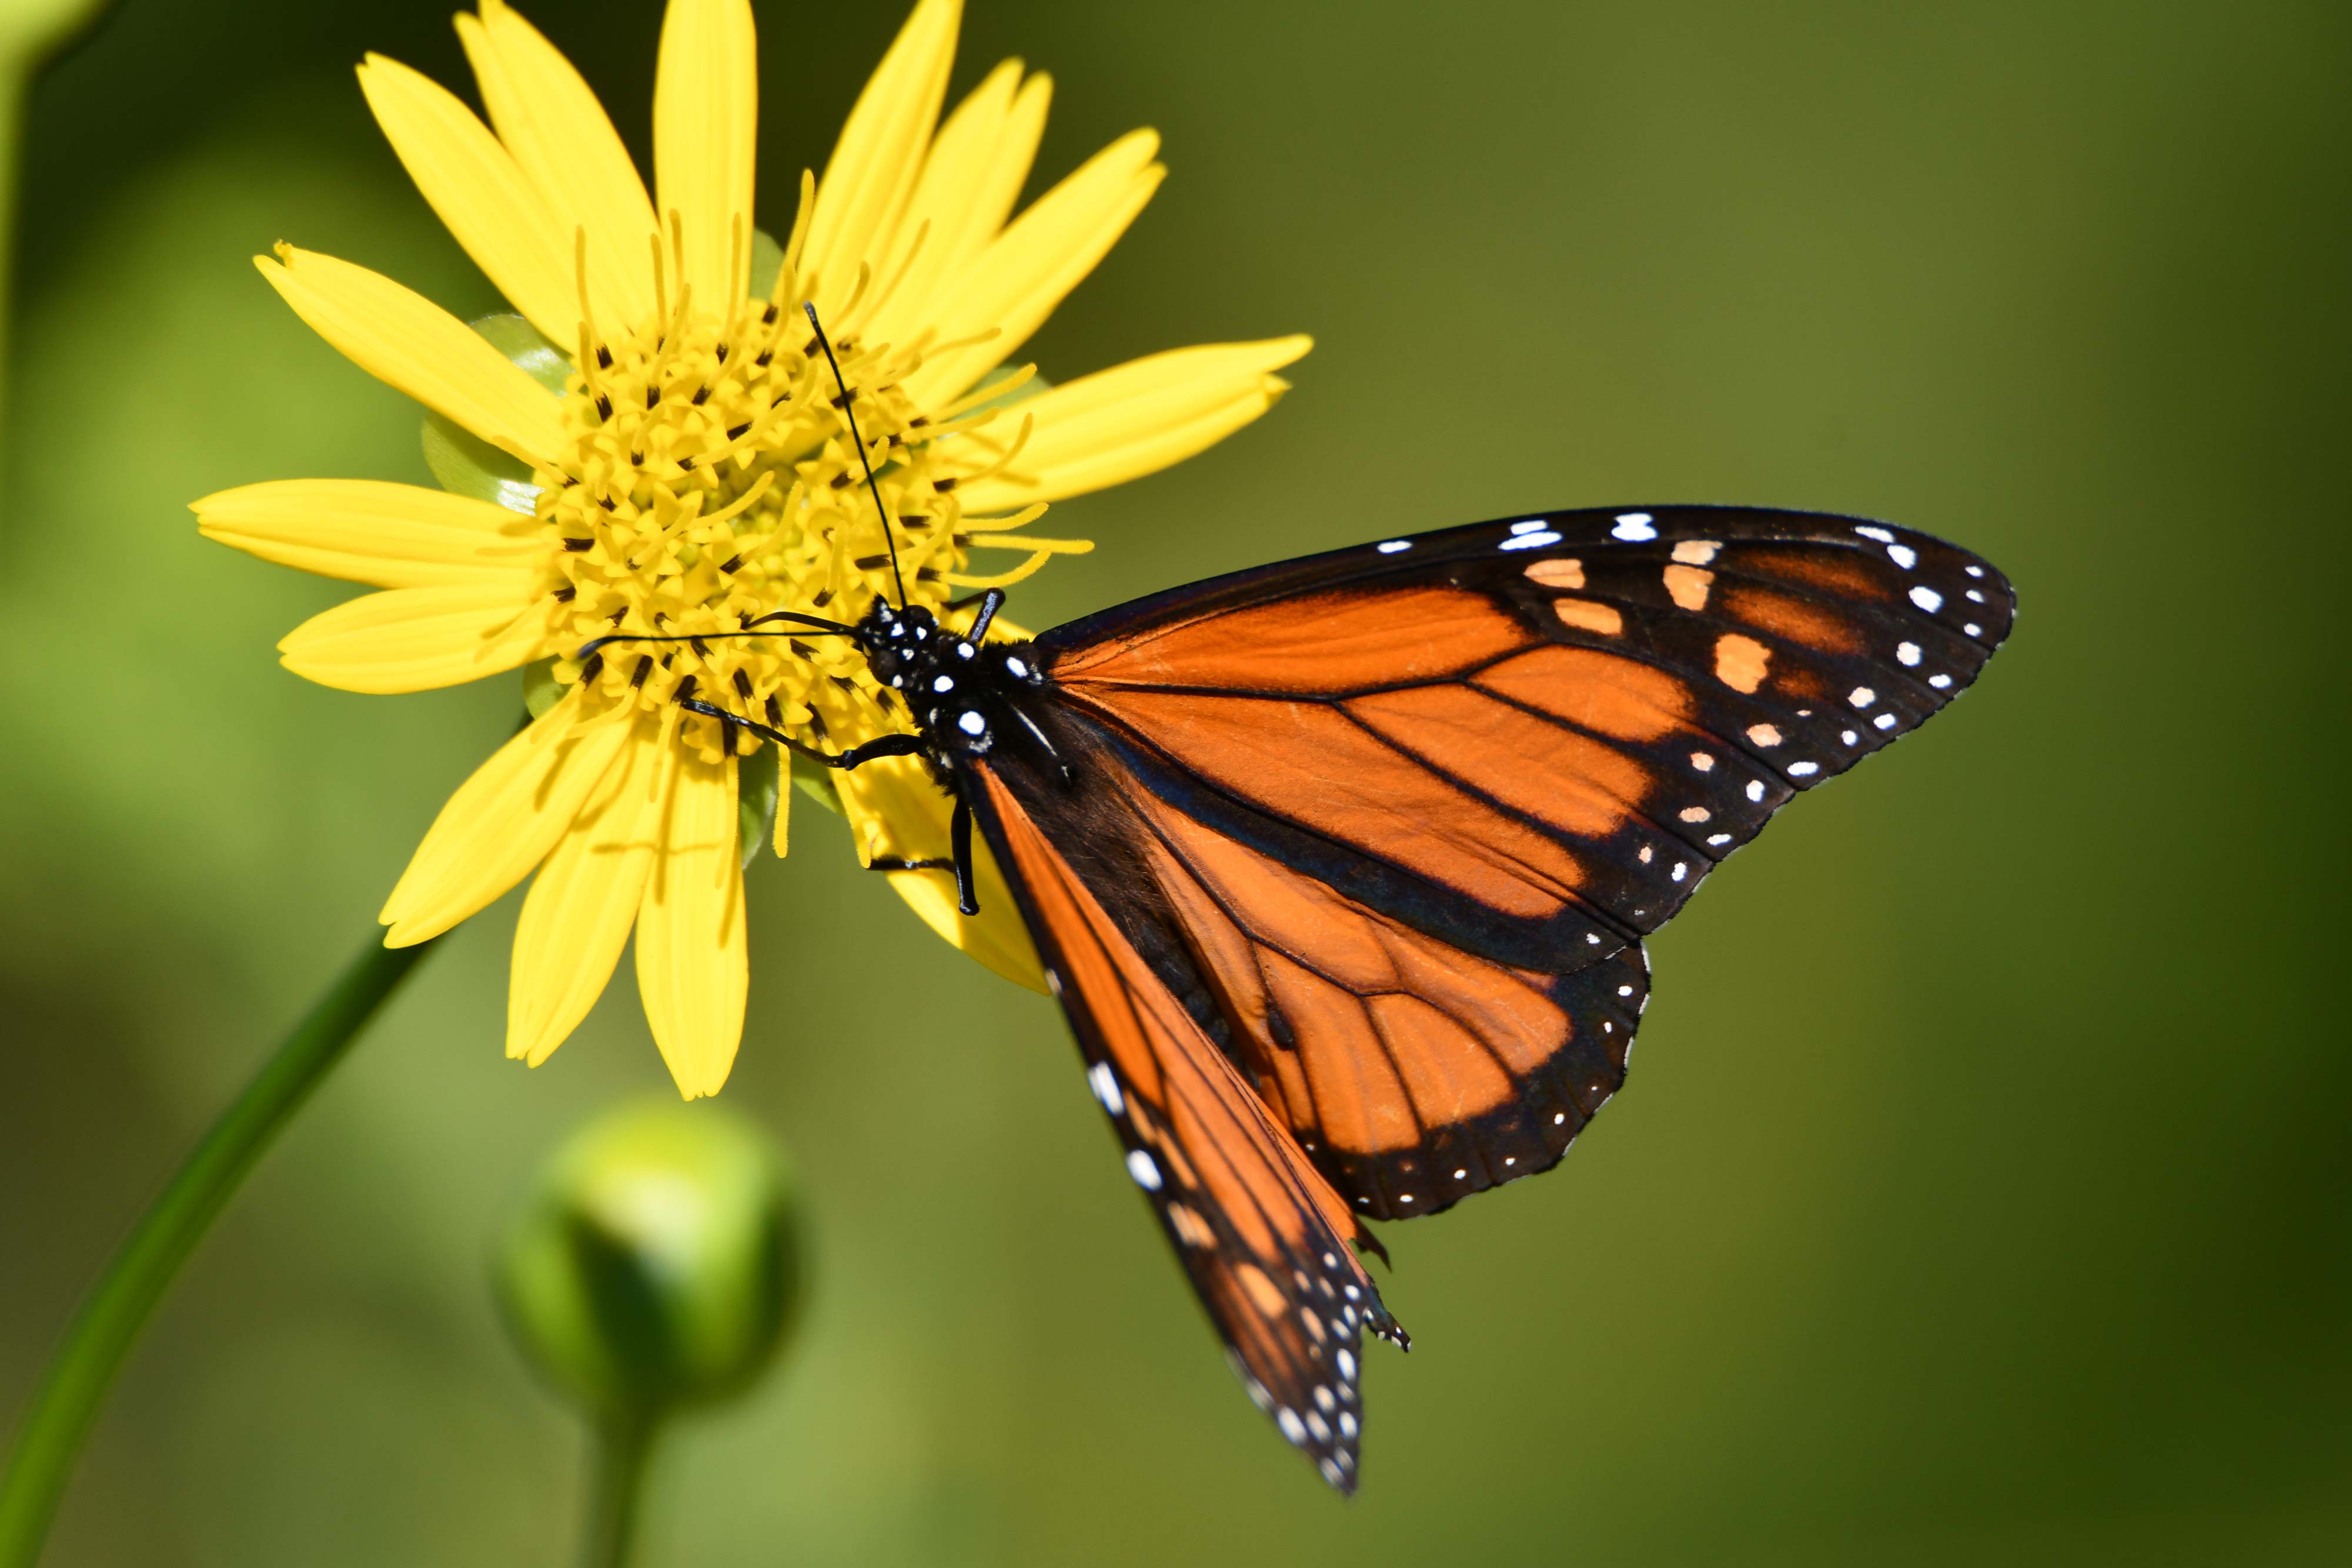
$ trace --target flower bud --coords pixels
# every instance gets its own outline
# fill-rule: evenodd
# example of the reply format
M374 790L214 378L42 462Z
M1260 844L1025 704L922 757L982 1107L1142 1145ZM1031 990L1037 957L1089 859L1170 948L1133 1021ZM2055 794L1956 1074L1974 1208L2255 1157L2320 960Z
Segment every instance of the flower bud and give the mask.
M498 1264L499 1291L509 1328L533 1364L560 1391L600 1418L653 1419L680 1406L721 1399L746 1387L775 1354L796 1314L803 1273L793 1176L774 1144L740 1117L714 1105L668 1103L625 1108L600 1118L573 1135L543 1166L527 1205L508 1232Z

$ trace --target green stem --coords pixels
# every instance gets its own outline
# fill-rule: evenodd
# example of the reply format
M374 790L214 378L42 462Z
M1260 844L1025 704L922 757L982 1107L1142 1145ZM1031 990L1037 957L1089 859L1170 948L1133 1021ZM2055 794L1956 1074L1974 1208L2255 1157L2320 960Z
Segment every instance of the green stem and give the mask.
M37 1386L0 1486L0 1568L30 1568L37 1560L83 1442L111 1385L155 1305L251 1169L388 997L435 943L388 950L374 935L205 1135L121 1247L70 1324Z
M645 1484L659 1427L658 1417L640 1414L607 1417L597 1424L594 1475L583 1535L581 1561L583 1568L627 1568L634 1559Z

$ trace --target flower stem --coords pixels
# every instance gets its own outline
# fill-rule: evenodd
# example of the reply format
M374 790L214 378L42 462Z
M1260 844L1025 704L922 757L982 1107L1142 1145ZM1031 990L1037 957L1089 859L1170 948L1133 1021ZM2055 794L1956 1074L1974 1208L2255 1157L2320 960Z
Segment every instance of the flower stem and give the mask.
M581 1562L583 1568L627 1568L634 1562L643 1492L660 1423L656 1416L642 1413L611 1416L597 1422L595 1469L583 1534Z
M44 1372L0 1484L0 1568L29 1568L36 1563L79 1450L101 1404L153 1308L257 1162L390 995L435 943L390 950L373 932L367 945L299 1023L204 1137L138 1223L81 1307Z

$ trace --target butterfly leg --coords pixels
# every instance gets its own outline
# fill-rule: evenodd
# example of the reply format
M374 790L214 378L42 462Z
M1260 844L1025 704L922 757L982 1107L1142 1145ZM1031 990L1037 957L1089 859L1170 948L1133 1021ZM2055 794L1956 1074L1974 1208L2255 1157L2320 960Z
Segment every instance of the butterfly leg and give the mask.
M908 859L901 857L877 857L867 862L866 869L880 872L952 870L956 878L959 913L970 917L979 914L971 858L971 810L961 800L957 801L950 822L951 857L942 858Z
M839 754L827 753L802 743L776 729L696 698L685 698L680 704L684 708L749 731L788 750L833 768L849 769L878 758L919 754L925 748L921 737L911 735L887 735Z
M950 821L950 841L953 863L957 883L959 912L968 917L980 914L976 895L976 881L972 869L971 836L972 812L969 803L959 794Z

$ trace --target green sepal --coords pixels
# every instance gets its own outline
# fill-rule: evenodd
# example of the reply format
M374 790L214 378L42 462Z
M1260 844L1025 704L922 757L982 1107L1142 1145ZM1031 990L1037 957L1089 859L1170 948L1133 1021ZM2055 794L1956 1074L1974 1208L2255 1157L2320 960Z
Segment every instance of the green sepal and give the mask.
M499 506L525 516L533 516L540 489L531 467L439 414L428 412L423 420L422 443L427 465L443 489ZM502 313L471 322L472 329L558 398L565 394L572 366L569 358L520 316Z
M846 816L845 810L837 791L833 770L811 759L795 754L791 759L791 771L793 783L804 793L834 814Z
M742 864L747 870L772 832L779 804L781 786L776 747L772 744L738 761L739 837Z
M553 673L557 659L551 657L526 664L520 672L526 709L532 721L542 716L562 700L567 688L557 681Z
M749 279L751 296L759 299L770 297L785 259L782 246L765 230L755 227L752 235Z

